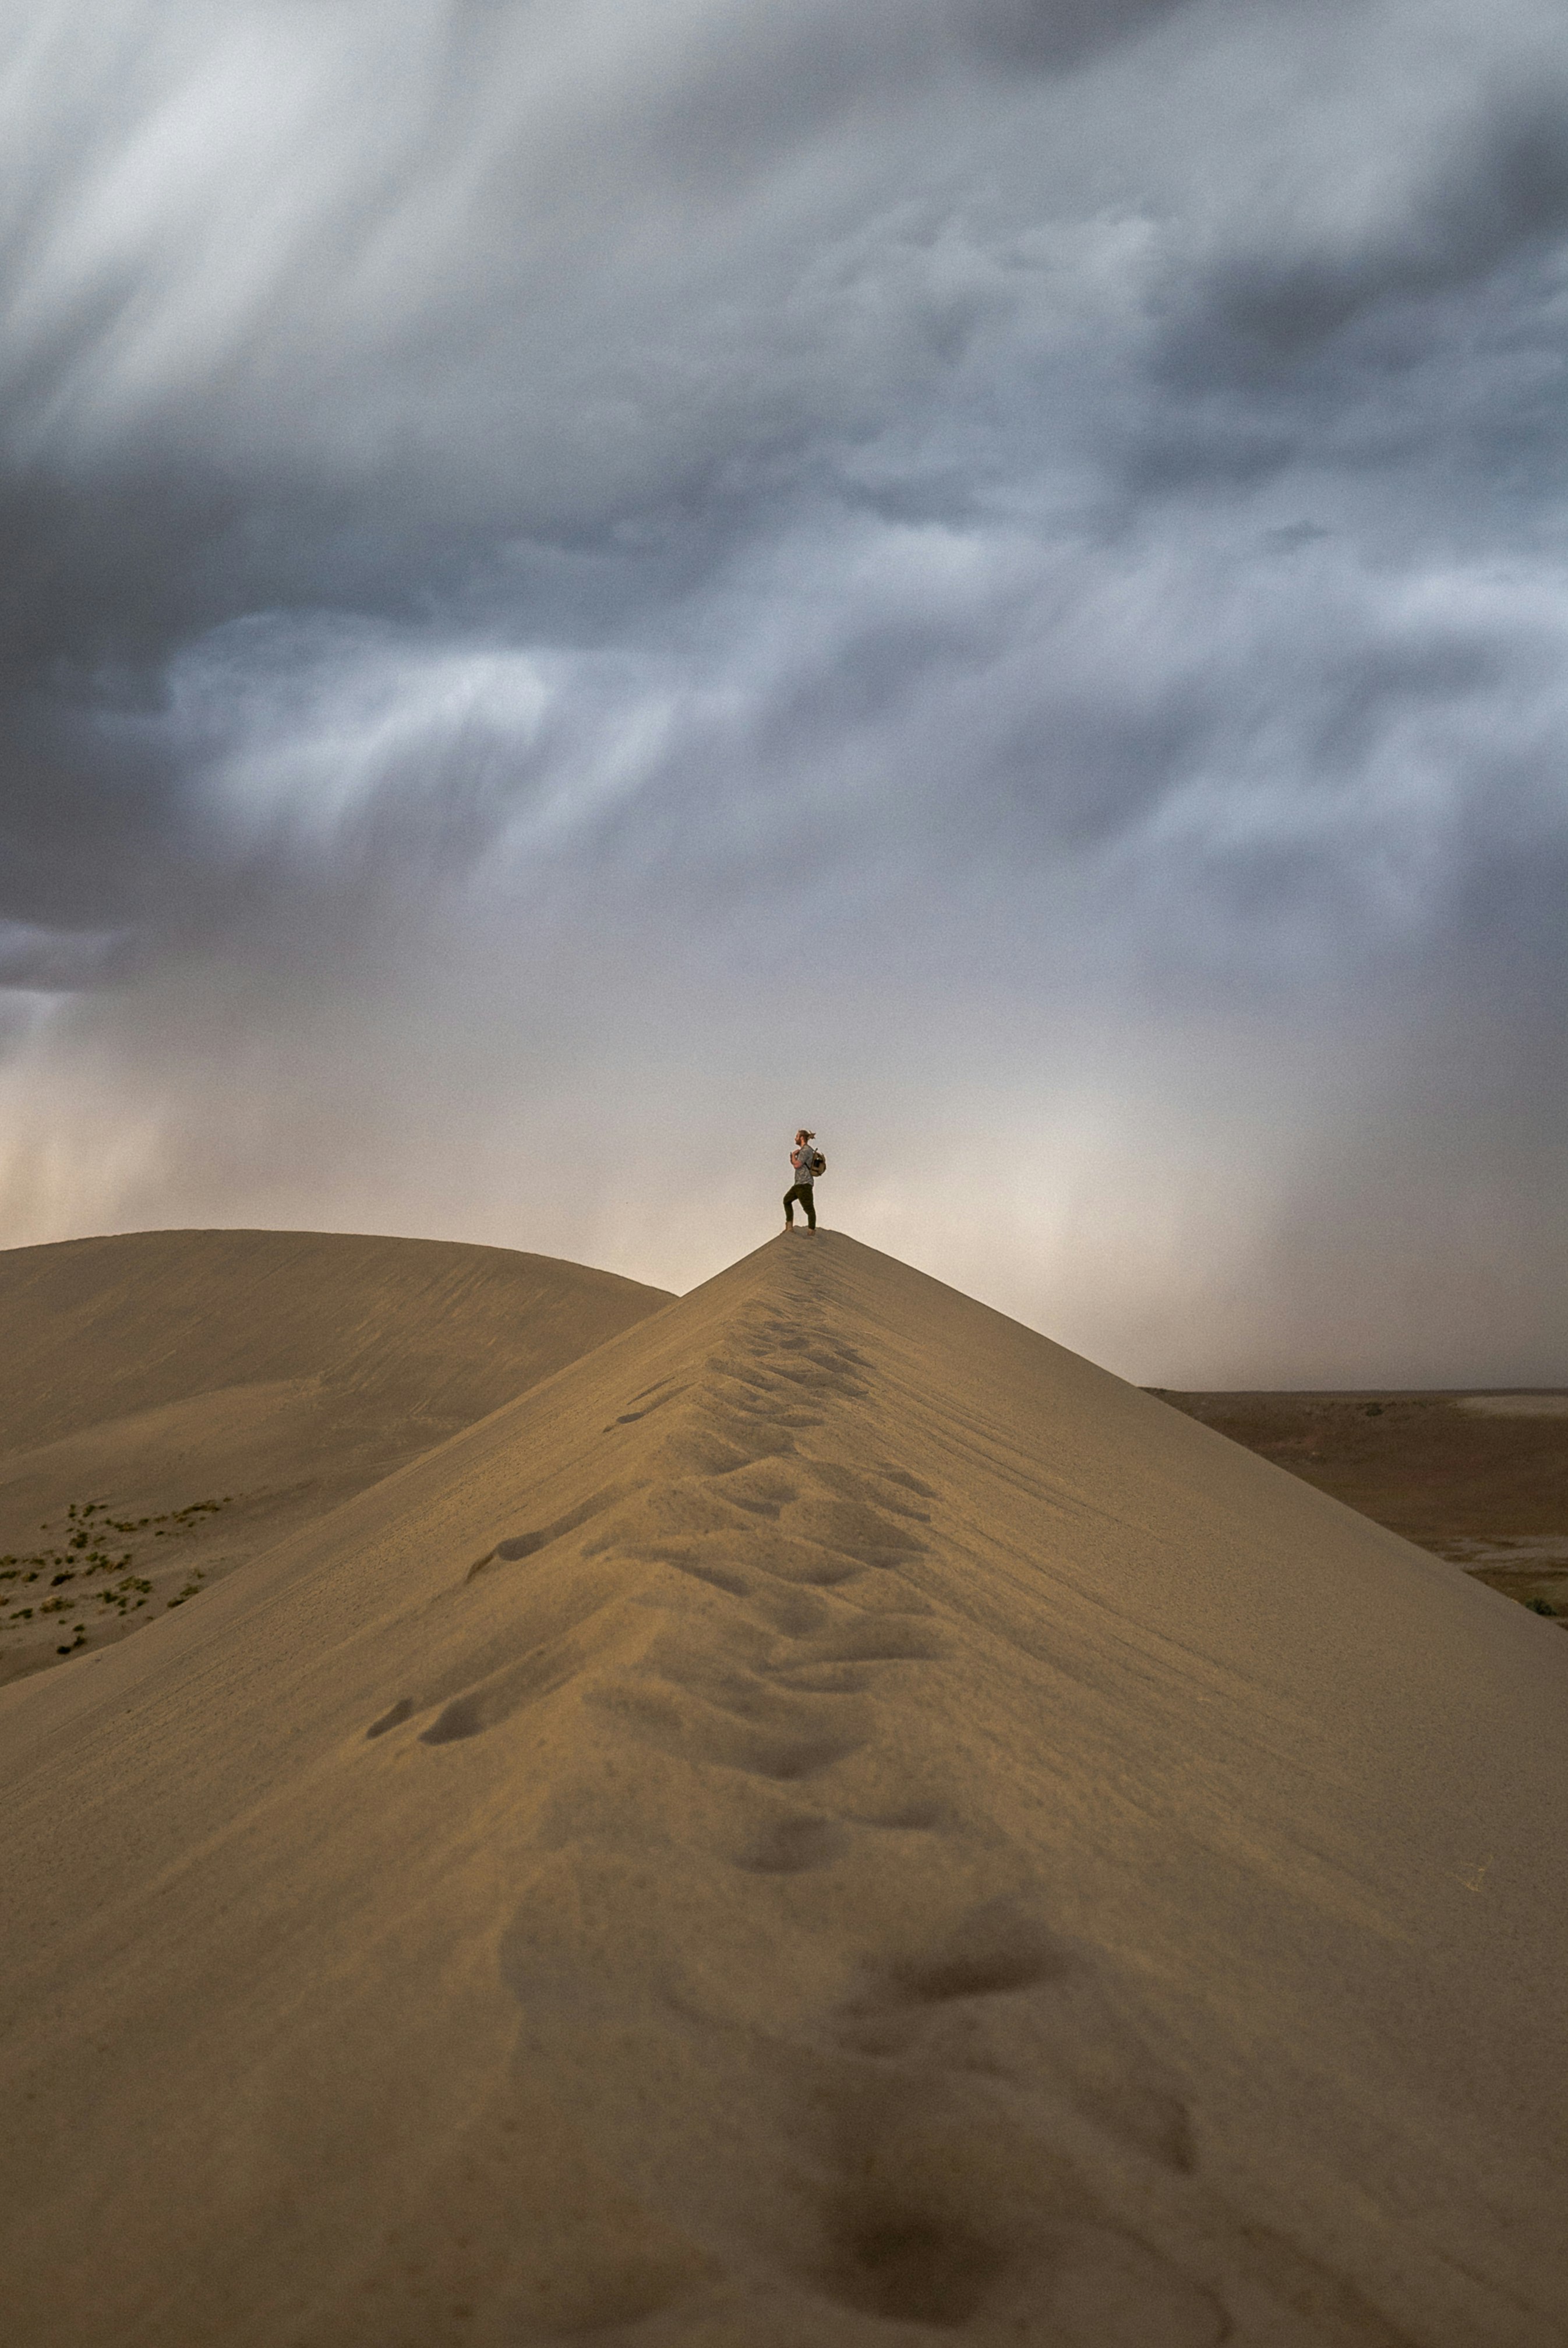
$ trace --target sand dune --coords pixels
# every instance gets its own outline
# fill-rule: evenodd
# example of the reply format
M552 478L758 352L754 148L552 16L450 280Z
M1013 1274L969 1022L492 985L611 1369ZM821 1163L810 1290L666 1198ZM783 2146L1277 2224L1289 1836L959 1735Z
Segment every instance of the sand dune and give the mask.
M330 1234L219 1231L136 1234L0 1251L0 1682L56 1663L62 1641L76 1650L117 1640L213 1583L292 1530L374 1483L669 1300L665 1292L579 1265L488 1247Z
M5 1880L13 1915L1 2209L14 2336L49 2348L518 2348L589 2339L623 2348L885 2348L947 2340L1050 2348L1545 2348L1565 2337L1563 1788L1568 1753L1568 1644L1559 1632L1187 1418L925 1277L832 1234L778 1241L576 1362L125 1644L0 1694Z

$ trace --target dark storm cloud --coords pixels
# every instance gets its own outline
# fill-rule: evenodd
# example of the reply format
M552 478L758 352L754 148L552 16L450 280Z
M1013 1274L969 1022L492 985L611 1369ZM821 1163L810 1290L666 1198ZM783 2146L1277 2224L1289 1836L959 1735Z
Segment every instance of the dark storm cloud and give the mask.
M1568 129L1554 100L1519 93L1489 100L1483 91L1469 120L1455 125L1440 150L1421 159L1386 215L1372 221L1348 246L1327 237L1283 240L1263 251L1244 249L1215 266L1206 287L1194 287L1170 340L1172 371L1211 385L1228 370L1243 381L1276 377L1313 356L1353 324L1382 324L1383 340L1369 333L1364 351L1372 363L1397 359L1399 340L1411 356L1440 326L1410 316L1411 306L1433 302L1559 245L1568 226Z
M987 1138L993 1254L947 1269L1040 1314L1031 1263L1081 1264L1072 1335L1167 1376L1184 1266L1239 1251L1258 1303L1224 1325L1236 1360L1302 1302L1301 1205L1424 1182L1432 1090L1489 1103L1497 1198L1516 1199L1557 1144L1517 1035L1550 1035L1568 994L1549 889L1566 840L1562 361L1568 180L1558 18L1551 8L1319 0L537 0L534 5L92 2L0 26L0 77L16 136L0 202L0 982L34 1007L0 1035L15 1145L0 1173L15 1238L106 1218L256 1213L467 1231L695 1277L615 1205L585 1227L580 1199L630 1195L641 1104L677 1093L721 1157L751 1097L820 1081L897 1158L907 1097ZM559 1133L559 1186L505 1210L507 1102L532 1090ZM399 1117L445 1134L476 1097L490 1105L453 1170L397 1139ZM998 1199L1043 1148L1062 1186L1049 1230ZM1128 1217L1148 1232L1147 1306L1112 1294ZM1121 1148L1164 1170L1186 1221L1118 1185ZM57 1171L98 1114L120 1137L104 1179ZM815 1002L812 1062L773 1037L801 988ZM922 1218L889 1175L875 1209L888 1244ZM1204 1138L1225 1130L1235 1198L1213 1207ZM395 1193L359 1188L362 1136ZM1439 1346L1407 1313L1395 1350Z
M970 38L980 55L1007 67L1038 72L1068 67L1149 27L1184 5L1185 0L958 0L952 17L961 35Z

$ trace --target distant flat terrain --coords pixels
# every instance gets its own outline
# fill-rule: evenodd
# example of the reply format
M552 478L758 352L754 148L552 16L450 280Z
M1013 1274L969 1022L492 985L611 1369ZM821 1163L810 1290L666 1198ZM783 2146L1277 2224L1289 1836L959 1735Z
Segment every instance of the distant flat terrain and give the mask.
M1157 1389L1163 1399L1417 1544L1462 1566L1477 1579L1528 1605L1549 1607L1568 1623L1568 1391L1438 1393L1415 1391L1181 1393Z
M601 1271L523 1252L457 1243L321 1233L219 1231L128 1234L0 1252L0 1684L118 1639L200 1594L250 1559L671 1301L664 1292Z

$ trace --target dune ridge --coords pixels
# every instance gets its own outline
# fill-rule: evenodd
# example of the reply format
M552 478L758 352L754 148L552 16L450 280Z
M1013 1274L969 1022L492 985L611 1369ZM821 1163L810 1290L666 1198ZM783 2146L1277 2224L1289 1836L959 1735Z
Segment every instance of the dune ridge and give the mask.
M1568 2302L1558 2202L1564 2157L1560 1792L1568 1748L1568 1653L1554 1628L1030 1331L832 1232L775 1241L286 1540L183 1616L0 1697L7 1883L26 1924L4 2056L5 2258L31 2341L346 2348L600 2340L630 2348L858 2348L944 2339L1088 2348L1402 2348L1560 2342Z

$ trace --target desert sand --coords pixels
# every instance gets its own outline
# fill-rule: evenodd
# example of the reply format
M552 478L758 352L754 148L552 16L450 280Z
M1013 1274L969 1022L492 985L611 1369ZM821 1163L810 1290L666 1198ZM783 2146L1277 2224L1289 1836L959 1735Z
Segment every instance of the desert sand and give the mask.
M304 1232L217 1231L134 1234L0 1251L0 1684L121 1637L200 1592L280 1540L670 1300L667 1292L572 1263L484 1246Z
M1568 1644L1560 1631L1178 1412L901 1264L831 1233L780 1240L605 1342L123 1643L0 1691L8 1949L1 2209L10 2336L32 2348L515 2348L589 2340L616 2348L888 2348L939 2340L1059 2348L1546 2348L1568 2334L1563 1944Z

